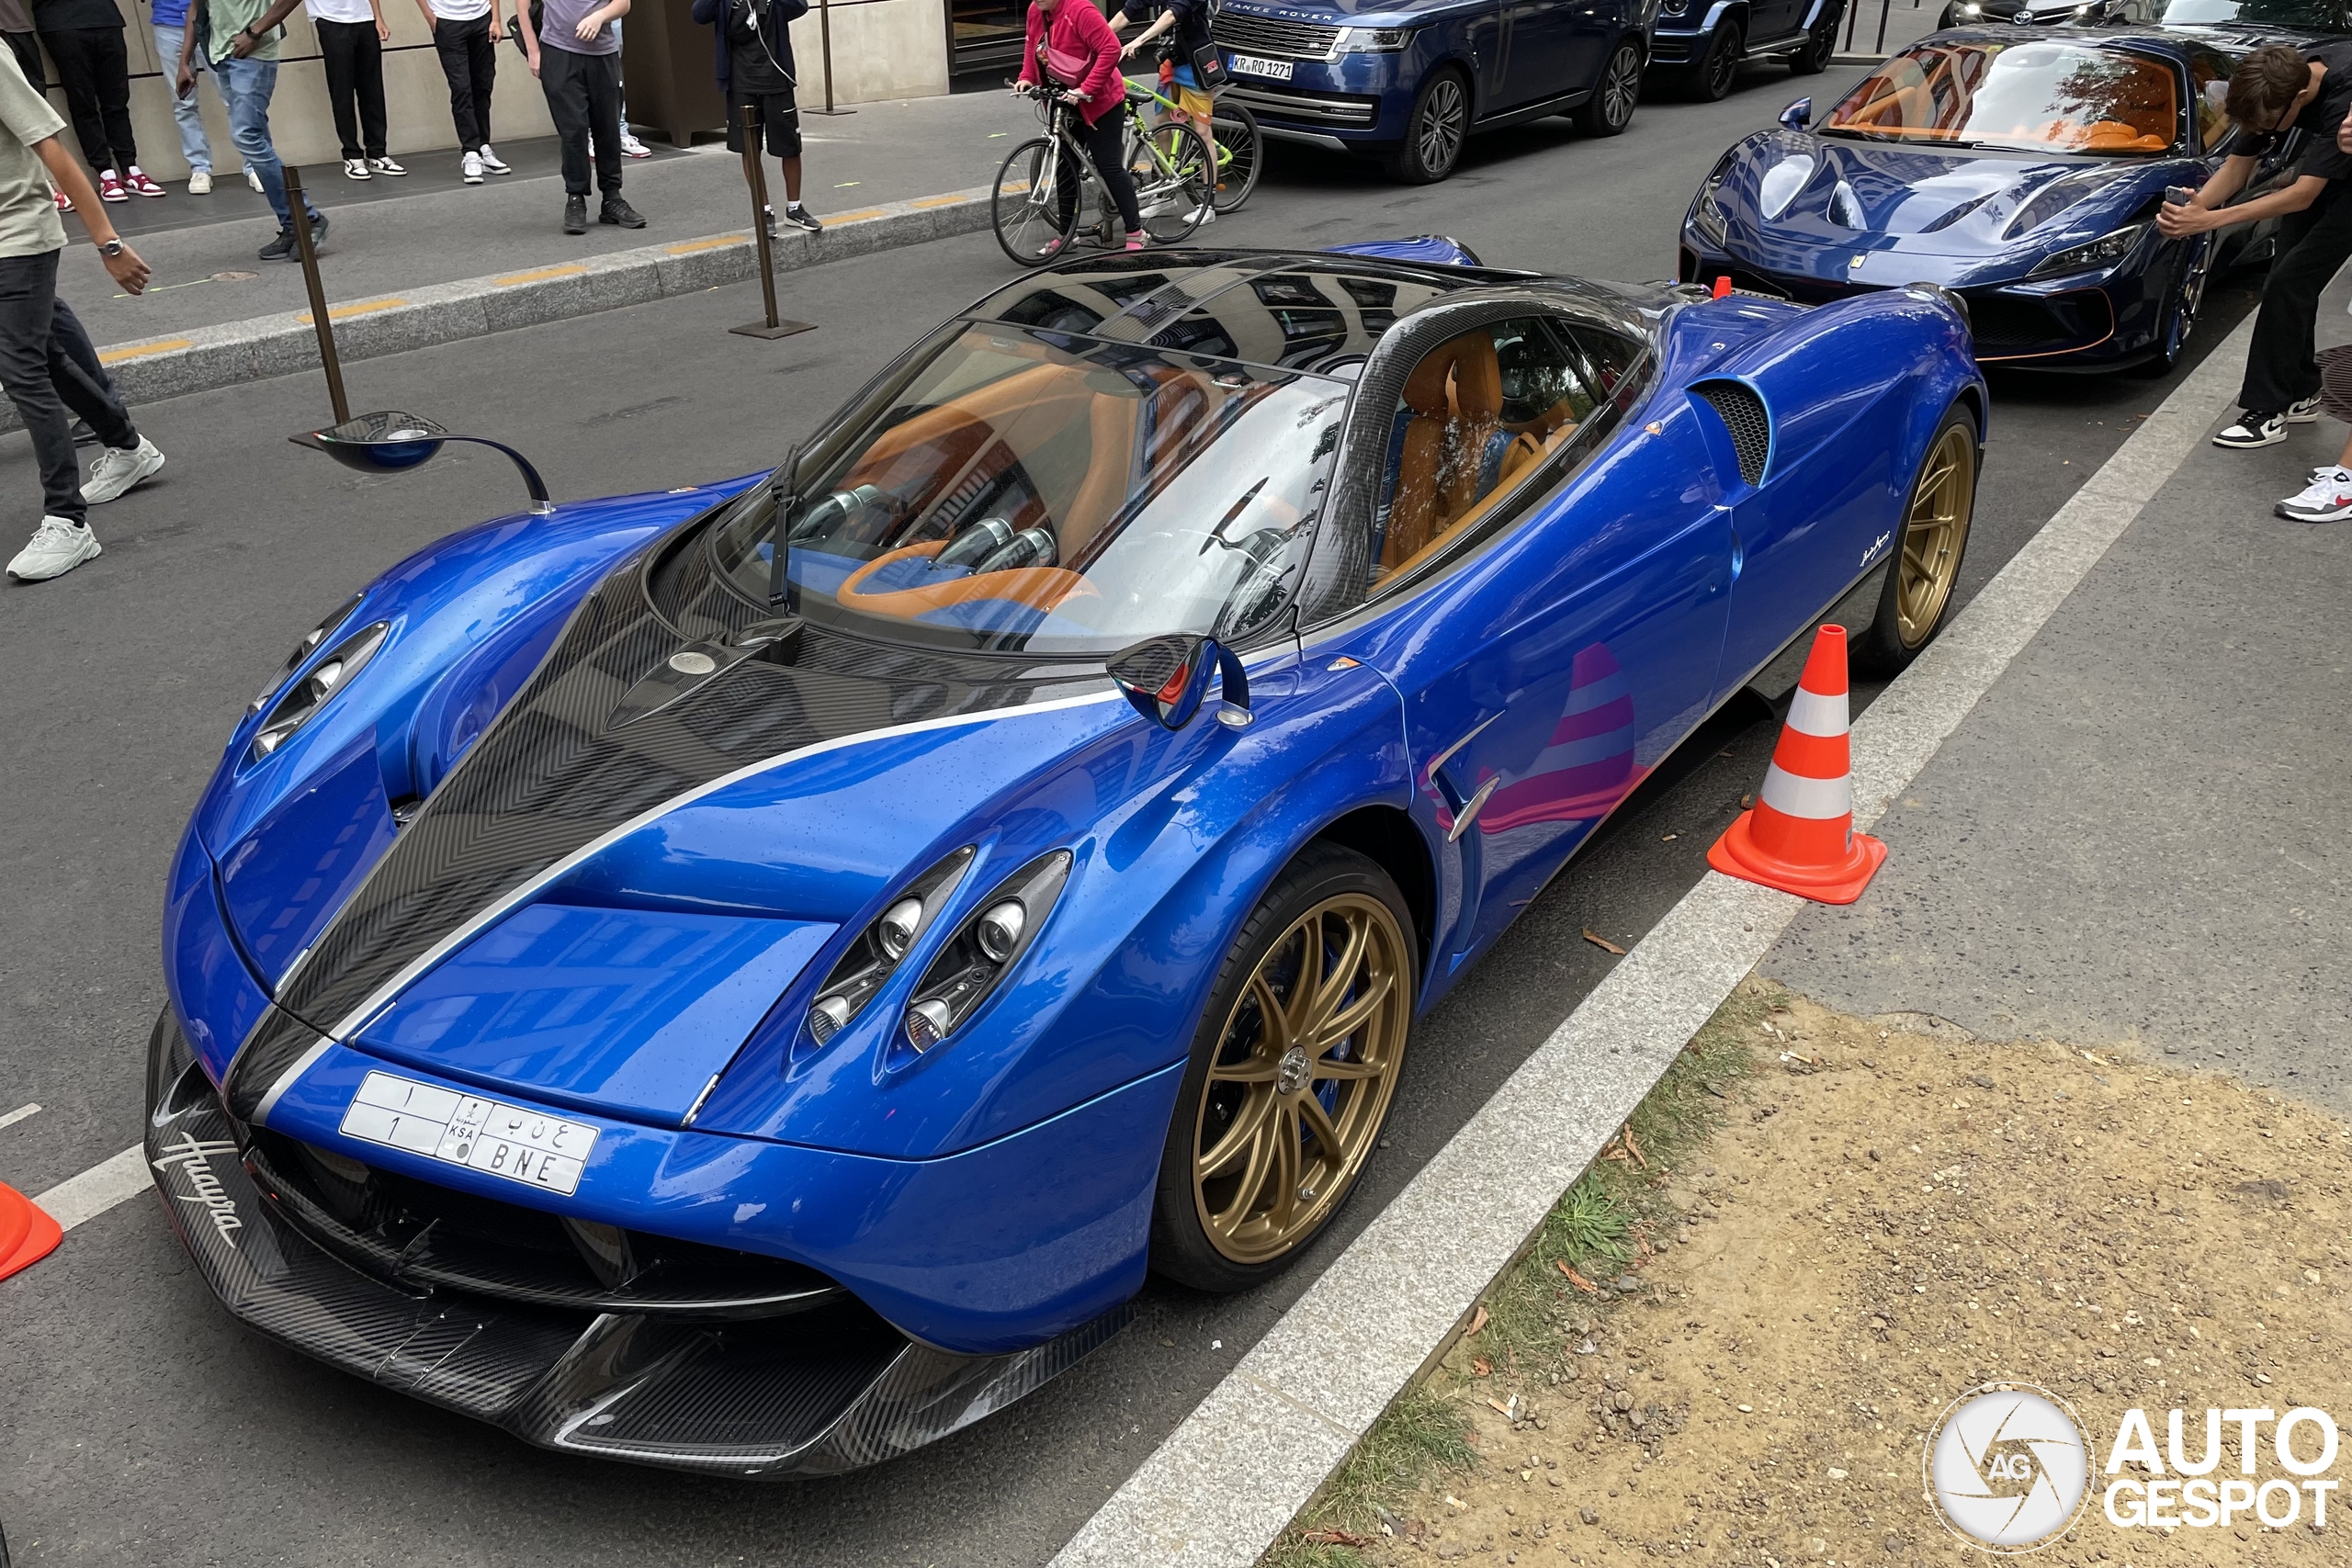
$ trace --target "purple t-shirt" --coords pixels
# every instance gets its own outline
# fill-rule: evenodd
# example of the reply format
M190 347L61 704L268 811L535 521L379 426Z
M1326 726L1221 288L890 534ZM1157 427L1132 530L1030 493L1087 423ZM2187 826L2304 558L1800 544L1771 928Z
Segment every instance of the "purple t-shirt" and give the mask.
M584 42L576 36L577 26L589 13L599 8L605 0L544 0L538 36L541 46L585 55L606 55L617 52L620 44L610 23L601 27L594 38Z

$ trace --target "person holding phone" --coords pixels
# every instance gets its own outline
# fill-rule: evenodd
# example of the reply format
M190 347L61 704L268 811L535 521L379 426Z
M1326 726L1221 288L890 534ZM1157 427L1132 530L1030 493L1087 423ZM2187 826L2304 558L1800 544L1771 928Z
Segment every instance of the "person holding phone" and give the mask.
M2155 221L2165 238L2179 239L2263 219L2278 219L2276 254L2263 292L2239 399L2241 416L2211 438L2220 446L2250 450L2282 442L2289 424L2312 423L2318 418L2321 375L2313 351L2319 293L2352 255L2352 152L2339 137L2352 107L2352 39L2334 39L2303 50L2279 43L2255 50L2240 62L2229 79L2224 107L2238 133L2221 169L2185 202L2165 202ZM2298 130L2306 138L2291 183L2261 196L2230 205L2288 137Z

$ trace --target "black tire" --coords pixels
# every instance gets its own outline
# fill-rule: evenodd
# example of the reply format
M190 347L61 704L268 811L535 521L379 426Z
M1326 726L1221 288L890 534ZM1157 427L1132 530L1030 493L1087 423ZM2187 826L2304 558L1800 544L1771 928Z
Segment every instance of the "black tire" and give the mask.
M1792 74L1808 75L1820 73L1827 68L1836 51L1838 28L1843 18L1841 6L1825 6L1825 14L1807 33L1804 43L1787 57Z
M1970 533L1981 450L1978 423L1965 404L1955 402L1948 411L1926 447L1894 537L1872 622L1851 644L1853 672L1868 678L1887 679L1898 674L1921 654L1949 619ZM1911 570L1923 497L1937 479L1942 461L1957 454L1963 460L1964 501L1957 508L1957 532L1933 546L1932 572ZM1939 585L1928 603L1917 591L1921 580L1931 575Z
M1744 49L1744 31L1736 19L1726 19L1710 36L1705 53L1689 69L1685 85L1686 96L1696 102L1719 102L1731 92Z
M1220 158L1217 186L1213 205L1220 215L1242 207L1253 191L1261 171L1264 152L1263 135L1252 112L1244 106L1218 101L1211 122Z
M1340 846L1318 840L1303 851L1276 878L1243 923L1227 953L1200 1021L1163 1150L1151 1228L1150 1266L1159 1274L1196 1289L1221 1293L1249 1289L1283 1271L1342 1210L1384 1126L1403 1060L1404 1032L1396 1032L1381 1100L1354 1123L1356 1153L1334 1191L1329 1183L1298 1231L1283 1243L1280 1253L1257 1261L1238 1261L1210 1238L1193 1177L1211 1066L1227 1047L1228 1026L1239 1021L1250 983L1304 918L1336 898L1385 907L1401 948L1392 978L1408 1029L1415 1002L1419 961L1410 912L1392 879L1370 858Z
M1581 134L1602 138L1621 134L1628 126L1638 102L1644 64L1640 47L1631 39L1623 41L1609 61L1591 96L1573 112L1573 120Z
M1081 203L1073 202L1066 218L1055 212L1042 185L1041 174L1053 143L1040 136L1017 145L1007 156L998 173L991 190L991 224L1000 247L1013 262L1025 266L1042 266L1067 250ZM1046 249L1046 243L1057 238L1060 243L1051 253ZM1064 147L1062 156L1074 156L1072 150Z
M1443 180L1454 170L1470 130L1472 105L1470 83L1457 71L1447 69L1433 73L1419 91L1408 120L1405 143L1387 160L1390 174L1403 183L1426 184Z
M2134 367L2142 374L2155 378L2169 374L2181 361L2193 331L2210 276L2210 261L2213 249L2209 243L2202 250L2192 250L2169 294L2160 326L2155 352Z

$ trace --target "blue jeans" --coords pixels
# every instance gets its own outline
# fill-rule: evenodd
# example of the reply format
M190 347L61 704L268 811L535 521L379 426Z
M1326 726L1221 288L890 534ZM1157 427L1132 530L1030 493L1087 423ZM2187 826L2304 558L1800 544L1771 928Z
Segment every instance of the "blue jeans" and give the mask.
M233 142L246 169L256 175L284 231L293 228L281 161L271 140L268 114L278 70L278 62L229 57L213 62L211 67L228 111ZM318 209L306 197L306 209L313 221L319 218Z
M210 171L211 162L208 136L203 125L195 91L185 97L173 96L172 109L184 155L192 171ZM174 77L184 43L184 28L156 25L153 28L166 83ZM199 84L208 65L200 46L191 62Z

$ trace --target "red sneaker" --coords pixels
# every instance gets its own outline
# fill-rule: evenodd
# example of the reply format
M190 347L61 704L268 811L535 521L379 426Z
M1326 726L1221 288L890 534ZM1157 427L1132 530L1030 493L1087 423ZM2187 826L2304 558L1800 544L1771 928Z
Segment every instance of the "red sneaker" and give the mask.
M161 197L167 194L164 186L153 179L134 164L129 170L124 183L130 191L141 197Z
M98 183L98 194L103 202L121 202L130 199L130 193L123 182L112 170L101 172Z
M61 214L74 211L72 201L65 192L60 188L52 192L57 209Z

